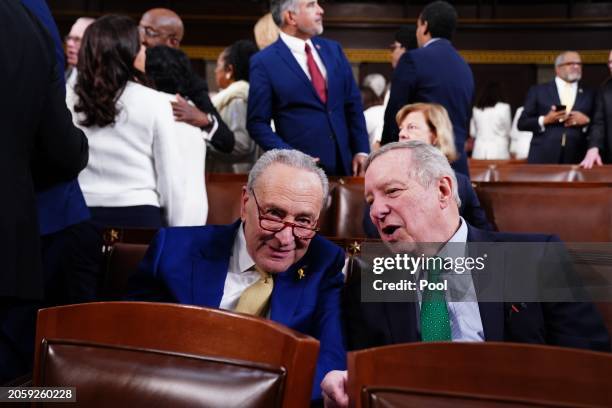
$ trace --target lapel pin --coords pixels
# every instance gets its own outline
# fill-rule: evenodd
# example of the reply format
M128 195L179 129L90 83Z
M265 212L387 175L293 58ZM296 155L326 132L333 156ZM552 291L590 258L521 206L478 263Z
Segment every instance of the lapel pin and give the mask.
M318 49L316 50L320 50L321 48L321 46L317 44L314 46Z
M301 280L305 278L306 274L305 275L305 270L306 266L302 267L297 270L298 279Z

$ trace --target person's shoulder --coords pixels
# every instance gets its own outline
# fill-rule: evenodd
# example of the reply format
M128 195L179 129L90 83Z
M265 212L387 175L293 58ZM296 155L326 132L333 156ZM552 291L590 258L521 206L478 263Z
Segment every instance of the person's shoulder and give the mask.
M321 256L334 256L339 253L343 253L343 249L334 243L319 234L317 234L312 240L309 247L309 253L318 257Z
M160 229L157 235L157 240L163 240L164 247L172 252L174 251L183 252L191 252L224 253L223 249L231 248L236 231L236 224L230 224L228 225L209 225L181 227L168 227Z
M543 243L548 242L560 242L559 238L555 235L548 234L528 233L513 233L489 231L482 230L468 225L468 241L473 242L539 242Z
M128 81L120 98L121 99L128 99L131 103L135 98L138 104L143 104L148 106L162 103L167 104L169 99L167 94L133 81Z

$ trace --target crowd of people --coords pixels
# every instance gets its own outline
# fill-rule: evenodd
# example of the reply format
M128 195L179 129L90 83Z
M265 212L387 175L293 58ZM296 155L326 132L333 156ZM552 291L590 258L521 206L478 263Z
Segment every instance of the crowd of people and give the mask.
M577 51L562 52L555 61L555 80L531 88L513 129L510 105L503 102L500 84L489 83L475 102L473 71L451 43L457 22L456 8L444 1L429 2L419 13L415 29L401 27L391 47L393 76L389 84L382 75L369 75L360 88L340 44L322 37L324 10L316 0L272 0L269 13L254 27L257 44L244 38L219 53L214 74L219 92L210 97L206 81L198 76L180 47L185 27L175 11L159 8L146 11L138 22L120 14L78 19L65 40L66 68L59 34L44 0L8 0L0 4L0 55L2 88L20 96L0 108L5 127L2 178L13 188L2 204L2 254L7 263L0 273L0 384L27 373L32 363L35 313L40 307L97 300L96 288L101 279L100 231L106 227L145 228L158 230L137 273L130 277L128 299L173 302L231 310L271 319L321 341L312 395L313 401L322 399L327 406L347 406L346 350L417 341L513 341L610 351L610 337L599 314L591 302L533 303L511 322L516 305L504 302L450 301L438 290L423 290L418 301L391 303L362 303L359 278L344 287L344 251L319 234L319 214L327 202L330 176L364 176L366 209L363 222L367 235L382 240L392 253L441 253L449 242L555 242L555 236L495 233L470 182L465 142L474 137L473 159L527 158L529 163L581 163L585 168L612 162L612 80L596 92L580 84L582 63ZM205 172L248 173L248 182L242 189L240 219L231 225L209 226ZM425 250L420 243L439 243Z

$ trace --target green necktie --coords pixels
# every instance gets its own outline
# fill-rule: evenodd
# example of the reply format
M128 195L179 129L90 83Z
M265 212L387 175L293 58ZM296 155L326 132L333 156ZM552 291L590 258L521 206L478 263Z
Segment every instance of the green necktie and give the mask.
M448 310L444 290L430 290L426 288L422 294L422 298L420 314L421 332L421 337L423 342L442 341L451 341L451 331ZM433 269L428 272L428 283L438 283L440 280L440 270Z

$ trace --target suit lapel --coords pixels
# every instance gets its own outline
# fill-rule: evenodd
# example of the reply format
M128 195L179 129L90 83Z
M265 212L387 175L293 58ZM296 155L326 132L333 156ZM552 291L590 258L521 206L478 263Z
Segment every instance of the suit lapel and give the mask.
M320 99L313 86L312 83L298 63L297 61L286 44L279 38L274 45L279 56L285 63L294 73L311 92L316 99L320 101Z
M387 319L387 323L391 336L391 344L420 341L417 325L416 312L417 302L385 302L383 305Z
M555 80L552 80L552 81L548 83L548 90L549 96L555 105L559 105L561 104L560 99L559 92L558 92ZM548 108L550 111L550 106Z
M505 319L502 302L478 302L480 316L484 332L485 341L503 341L504 337L504 325ZM496 239L485 231L478 230L468 225L468 235L467 240L469 249L469 242L495 242ZM480 286L489 284L480 279L481 274L473 274L472 277L476 293L478 295ZM472 257L480 256L480 254L470 252L469 255ZM496 279L488 274L484 274L484 277L491 279Z
M277 275L274 282L274 287L271 298L270 319L288 326L292 327L292 320L297 306L300 302L303 290L308 278L307 276L303 279L298 279L298 270L301 268L307 268L307 262L304 258L284 272Z
M576 96L572 110L579 111L583 112L584 111L582 107L583 102L585 101L583 88L580 82L578 82Z
M237 229L240 225L239 221L229 226L215 226L216 230L211 232L215 236L211 240L212 244L200 248L200 253L194 255L192 263L192 295L194 304L202 306L218 308L220 304L224 291L224 287L229 265L229 261Z

